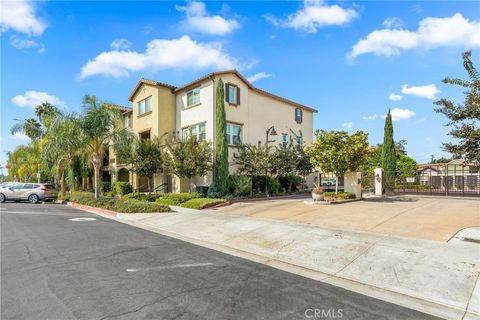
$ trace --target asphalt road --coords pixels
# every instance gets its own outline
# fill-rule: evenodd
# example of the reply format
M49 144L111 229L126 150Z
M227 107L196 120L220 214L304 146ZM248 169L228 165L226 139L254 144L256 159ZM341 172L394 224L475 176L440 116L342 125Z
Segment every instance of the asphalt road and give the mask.
M9 203L1 205L1 320L14 319L56 320L61 319L301 319L435 319L431 316L326 284L141 229L58 204L32 204ZM72 221L68 219L80 217L96 218L94 221Z

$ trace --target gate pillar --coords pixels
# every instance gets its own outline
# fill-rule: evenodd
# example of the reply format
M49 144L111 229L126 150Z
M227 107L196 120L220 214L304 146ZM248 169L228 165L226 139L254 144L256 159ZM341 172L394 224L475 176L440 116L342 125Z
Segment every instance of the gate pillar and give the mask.
M374 181L375 195L380 196L382 196L384 193L384 180L383 173L384 173L382 168L377 168L375 169L374 170Z

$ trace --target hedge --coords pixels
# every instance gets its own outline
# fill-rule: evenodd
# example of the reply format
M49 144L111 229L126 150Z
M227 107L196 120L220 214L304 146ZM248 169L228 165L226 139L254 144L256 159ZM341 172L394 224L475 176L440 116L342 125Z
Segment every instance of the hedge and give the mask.
M160 197L155 200L155 202L159 204L170 205L176 206L177 204L177 202L173 200L169 199L165 199Z
M141 201L154 202L161 196L160 194L156 194L152 193L151 194L137 193L131 193L126 195L122 198L139 200Z
M201 198L203 198L203 195L199 193L166 193L161 196L162 200L163 199L174 201L176 205L179 205L183 203L192 199Z
M326 198L330 198L334 200L343 200L352 199L356 199L356 195L354 193L350 192L340 192L337 194L334 193L336 192L325 192L325 196Z
M86 205L105 209L125 213L144 213L163 212L167 212L171 211L170 207L166 205L157 203L151 202L140 201L135 199L115 198L107 198L105 197L97 199L85 197L81 197L72 201Z
M225 199L215 198L194 198L196 199L191 199L181 204L180 206L185 208L198 209L202 209L210 207L226 202L226 200Z
M113 190L115 193L116 194L122 196L127 194L132 193L132 187L130 183L126 182L115 182L113 186Z
M407 184L406 184L396 184L395 187L395 189L399 189L416 190L430 190L430 186L426 185Z

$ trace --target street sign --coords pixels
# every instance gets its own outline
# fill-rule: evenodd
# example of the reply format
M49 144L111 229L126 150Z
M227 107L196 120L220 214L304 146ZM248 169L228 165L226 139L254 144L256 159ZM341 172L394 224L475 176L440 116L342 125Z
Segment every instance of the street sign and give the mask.
M407 183L415 183L415 177L407 177L406 180Z

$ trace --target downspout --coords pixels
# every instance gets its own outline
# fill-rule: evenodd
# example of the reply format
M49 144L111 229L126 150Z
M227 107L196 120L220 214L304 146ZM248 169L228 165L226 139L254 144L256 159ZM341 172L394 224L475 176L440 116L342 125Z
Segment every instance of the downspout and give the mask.
M215 80L214 76L211 76L213 91L212 95L213 97L213 117L212 122L213 136L212 142L213 148L213 165L215 165L216 154L216 150L215 145L216 147L216 143L215 139L216 135L215 129L216 130L215 126L216 122L216 93ZM212 170L212 184L215 180L215 179L214 175L216 170Z

